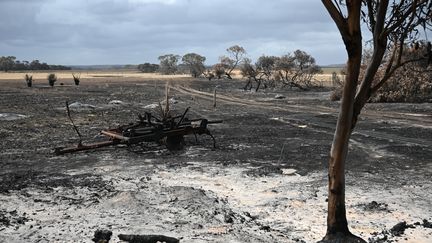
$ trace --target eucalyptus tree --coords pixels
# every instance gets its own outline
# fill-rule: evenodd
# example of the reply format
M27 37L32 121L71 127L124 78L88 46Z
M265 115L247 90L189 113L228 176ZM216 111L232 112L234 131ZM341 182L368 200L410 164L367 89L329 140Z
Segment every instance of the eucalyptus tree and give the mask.
M181 57L178 55L171 54L168 54L160 56L158 58L160 62L159 67L159 71L163 74L174 74L177 72L178 68L178 63Z
M191 75L195 78L199 77L200 75L204 73L205 69L205 67L204 63L206 59L205 57L195 53L188 53L183 56L182 59L183 64L188 68Z
M339 115L330 153L328 169L328 195L327 231L325 236L321 242L366 242L349 231L346 215L345 200L345 166L348 150L348 145L351 134L356 125L362 109L371 96L384 85L400 67L415 60L403 58L403 53L408 44L419 38L418 32L422 30L430 31L432 14L432 0L413 0L409 1L401 0L344 0L321 0L324 6L336 25L343 40L348 58L347 63L347 74L345 78ZM373 48L364 75L360 75L364 42L361 26L363 22L372 37ZM378 70L382 70L383 75L377 76ZM425 53L424 58L428 58Z
M244 59L246 55L246 52L244 48L238 45L234 45L226 49L227 53L228 51L228 56L224 56L220 57L220 63L227 67L225 73L228 79L232 79L232 73L241 63Z

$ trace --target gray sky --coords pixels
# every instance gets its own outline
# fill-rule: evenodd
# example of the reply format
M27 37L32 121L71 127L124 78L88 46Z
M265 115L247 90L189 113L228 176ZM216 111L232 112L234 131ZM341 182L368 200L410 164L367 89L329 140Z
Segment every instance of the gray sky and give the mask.
M298 49L304 50L316 58L318 65L345 63L346 55L339 33L322 5L321 1L313 0L167 0L0 0L0 56L12 55L21 60L30 60L37 59L50 64L76 65L83 64L135 64L147 62L157 63L157 56L170 53L181 55L191 52L197 53L207 57L206 64L215 64L227 48L235 44L243 46L253 60L264 54L279 56Z

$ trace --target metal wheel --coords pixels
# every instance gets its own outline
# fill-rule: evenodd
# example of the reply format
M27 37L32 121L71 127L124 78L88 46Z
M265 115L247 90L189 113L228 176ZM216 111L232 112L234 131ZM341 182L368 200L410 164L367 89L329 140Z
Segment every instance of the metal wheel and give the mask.
M184 146L184 136L178 135L180 136L171 136L167 137L165 142L166 146L167 149L171 151L178 150L182 150Z

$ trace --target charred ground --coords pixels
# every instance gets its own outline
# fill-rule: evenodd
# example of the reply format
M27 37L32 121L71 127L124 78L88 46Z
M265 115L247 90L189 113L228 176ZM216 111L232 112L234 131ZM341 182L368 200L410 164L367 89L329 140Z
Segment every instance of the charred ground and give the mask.
M191 80L183 78L171 81L170 96L173 110L180 113L191 106L190 118L224 119L224 123L209 126L217 142L217 148L213 149L210 137L201 136L197 145L193 137L186 137L187 146L183 151L172 152L153 144L132 147L120 146L58 156L53 155L54 147L77 144L78 139L65 113L65 100L69 101L73 118L86 141L100 140L98 133L102 129L135 121L138 113L153 110L148 106L162 101L165 94L165 80L115 82L84 82L79 86L59 86L51 88L40 85L26 89L21 83L4 81L0 90L0 147L0 237L8 242L90 241L96 229L105 228L113 231L113 241L117 243L117 235L122 233L139 234L163 234L176 237L185 242L275 242L316 241L325 234L326 166L337 115L338 103L329 101L330 90L323 89L304 92L290 90L252 93L239 90L242 84L235 81L221 81ZM368 104L352 137L347 169L347 194L350 224L355 233L376 242L383 236L379 233L402 221L412 224L423 219L431 220L430 198L432 169L432 107L428 104ZM426 242L432 238L432 230L420 226L405 231L405 242ZM369 204L386 205L384 210L370 210ZM213 92L216 87L217 103L213 108ZM284 99L275 99L276 94L283 95ZM389 238L404 240L390 234Z

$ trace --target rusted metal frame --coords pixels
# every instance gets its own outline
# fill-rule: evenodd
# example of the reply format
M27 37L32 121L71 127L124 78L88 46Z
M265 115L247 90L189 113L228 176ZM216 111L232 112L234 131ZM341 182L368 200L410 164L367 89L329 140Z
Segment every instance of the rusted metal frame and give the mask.
M131 139L128 137L126 137L118 133L108 130L102 130L101 132L102 134L114 139L116 139L126 142L127 142Z
M74 147L60 148L55 148L54 154L55 153L56 155L60 155L68 153L76 152L94 149L104 147L115 145L121 143L121 141L117 140L108 140L110 141L106 141L88 144L78 144L78 145Z

